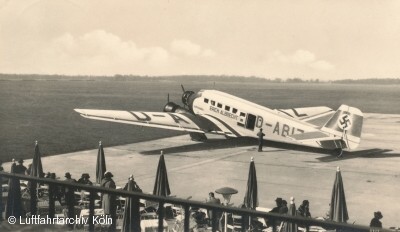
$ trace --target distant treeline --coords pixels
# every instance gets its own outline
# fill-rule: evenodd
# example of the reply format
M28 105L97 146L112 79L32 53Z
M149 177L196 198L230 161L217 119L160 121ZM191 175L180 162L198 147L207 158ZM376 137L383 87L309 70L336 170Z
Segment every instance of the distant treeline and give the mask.
M327 80L321 80L317 78L313 79L304 79L296 77L292 78L265 78L253 76L247 76L213 75L187 75L165 76L148 76L126 75L102 76L80 75L75 76L61 75L51 75L29 74L0 74L0 80L38 80L61 81L65 80L70 81L146 81L150 80L163 81L176 81L181 82L186 81L215 81L240 82L244 81L257 82L284 83L326 83L349 84L380 84L387 85L400 84L400 78L380 78L358 79Z

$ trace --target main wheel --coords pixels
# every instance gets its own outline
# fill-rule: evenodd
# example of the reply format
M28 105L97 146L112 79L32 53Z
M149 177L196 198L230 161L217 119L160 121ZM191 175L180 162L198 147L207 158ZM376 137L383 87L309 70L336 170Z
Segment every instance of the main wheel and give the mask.
M337 158L341 158L343 154L343 149L341 148L339 148L335 150L335 154L337 155Z

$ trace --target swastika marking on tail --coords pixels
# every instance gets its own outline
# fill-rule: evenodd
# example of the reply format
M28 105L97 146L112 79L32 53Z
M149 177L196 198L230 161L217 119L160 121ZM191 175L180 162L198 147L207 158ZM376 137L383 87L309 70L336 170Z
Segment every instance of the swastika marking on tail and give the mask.
M345 131L352 125L352 122L350 116L348 114L344 114L341 118L342 119L338 120L338 124L339 128L340 128Z

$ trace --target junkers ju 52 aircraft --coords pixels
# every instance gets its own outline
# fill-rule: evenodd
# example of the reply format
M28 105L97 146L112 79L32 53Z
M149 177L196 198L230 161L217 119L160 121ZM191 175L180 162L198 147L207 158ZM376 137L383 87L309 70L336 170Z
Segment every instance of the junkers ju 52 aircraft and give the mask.
M337 111L325 106L287 109L271 109L223 92L215 90L202 90L196 93L192 91L185 91L182 85L183 92L182 99L183 107L169 101L164 107L163 112L124 111L88 109L75 109L80 115L86 118L129 124L175 130L188 132L194 140L207 140L206 134L211 133L224 135L229 138L236 137L251 137L258 138L257 134L262 128L267 140L321 148L334 151L340 157L344 149L349 150L357 148L360 142L363 120L363 114L359 109L342 104Z

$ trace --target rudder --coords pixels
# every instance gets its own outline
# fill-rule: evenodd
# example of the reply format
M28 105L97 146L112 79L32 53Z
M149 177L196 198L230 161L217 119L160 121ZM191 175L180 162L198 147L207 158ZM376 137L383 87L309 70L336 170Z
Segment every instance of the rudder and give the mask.
M361 140L361 136L363 121L363 113L359 109L345 105L341 105L335 113L321 129L323 131L341 138L346 146L345 148L353 149L357 148Z

